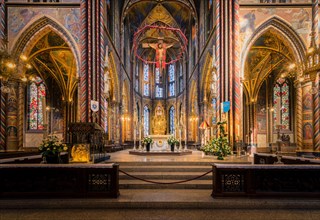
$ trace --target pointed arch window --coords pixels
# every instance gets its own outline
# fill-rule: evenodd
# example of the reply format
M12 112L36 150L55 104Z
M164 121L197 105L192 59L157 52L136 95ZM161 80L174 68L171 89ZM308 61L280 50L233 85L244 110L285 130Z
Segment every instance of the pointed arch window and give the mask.
M273 89L273 94L274 114L274 127L276 130L276 125L282 125L282 129L286 130L290 129L290 93L289 82L285 79L279 78L276 82Z
M183 77L182 66L180 63L179 74L179 92L182 92L183 88Z
M44 128L44 113L45 115L44 108L45 108L44 103L46 103L45 99L46 95L46 91L44 83L40 77L35 77L34 81L28 85L27 91L28 97L27 118L28 126L28 130L43 130Z
M170 66L169 64L169 97L175 96L175 67L172 63Z
M143 78L144 82L144 93L143 91L144 96L148 96L151 94L149 93L150 87L149 71L149 66L148 64L144 64Z
M174 134L175 130L175 110L174 106L171 106L169 110L169 132L170 134Z
M156 68L155 71L155 80L156 92L155 97L158 98L162 98L163 96L163 91L162 82L161 82L162 80L160 76L160 73L159 68Z
M149 109L146 105L144 108L144 120L143 118L144 122L143 120L144 126L144 136L148 136L149 134L150 127L149 126L150 111Z

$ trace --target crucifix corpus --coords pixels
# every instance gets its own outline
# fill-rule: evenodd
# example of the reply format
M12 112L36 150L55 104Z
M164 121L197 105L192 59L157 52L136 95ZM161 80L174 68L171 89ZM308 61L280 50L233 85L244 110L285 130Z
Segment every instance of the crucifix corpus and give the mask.
M172 47L173 45L174 44L170 44L164 43L162 39L158 39L160 40L156 43L143 43L142 46L144 48L151 48L155 49L156 53L156 68L159 68L160 76L162 76L162 73L164 69L165 71L166 61L166 50Z

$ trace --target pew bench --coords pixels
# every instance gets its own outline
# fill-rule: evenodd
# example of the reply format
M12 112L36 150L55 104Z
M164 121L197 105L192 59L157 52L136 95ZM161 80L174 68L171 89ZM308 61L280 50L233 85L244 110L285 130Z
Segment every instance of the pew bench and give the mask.
M240 196L245 197L276 197L280 196L297 197L320 197L320 166L316 165L260 165L238 164L213 164L213 186L212 197L225 197L229 196L236 197Z
M115 164L0 164L0 198L49 198L53 197L60 198L68 197L93 198L117 198L119 195L119 165Z

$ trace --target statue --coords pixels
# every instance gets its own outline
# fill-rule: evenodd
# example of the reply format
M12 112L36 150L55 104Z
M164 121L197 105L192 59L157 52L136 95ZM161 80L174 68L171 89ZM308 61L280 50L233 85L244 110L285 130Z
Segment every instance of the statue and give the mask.
M109 98L110 94L110 80L111 78L109 76L109 71L106 71L104 75L104 92L105 98Z
M108 52L109 54L108 50L108 46L107 44L105 51L104 66L106 68L108 68L109 64L109 59Z

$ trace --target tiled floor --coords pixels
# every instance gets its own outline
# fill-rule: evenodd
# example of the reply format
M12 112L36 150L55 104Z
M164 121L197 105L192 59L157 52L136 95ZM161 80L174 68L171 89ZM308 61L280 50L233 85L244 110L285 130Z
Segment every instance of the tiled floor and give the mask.
M0 199L0 220L9 220L13 219L30 220L52 220L92 219L96 220L105 219L131 219L129 220L141 219L145 220L152 219L164 219L168 220L177 219L185 220L192 219L233 219L231 220L242 219L316 219L320 219L320 199L264 199L236 198L211 198L211 190L205 189L133 189L121 189L119 198L115 199L39 199ZM107 162L132 162L149 162L163 163L172 162L204 162L208 163L217 162L222 162L208 156L202 156L202 152L194 151L192 155L180 156L141 156L129 155L128 150L109 154L112 158ZM234 162L241 162L250 163L253 159L249 157L227 157L223 162L231 163Z
M109 153L111 157L109 161L107 162L228 162L226 163L235 162L252 162L253 158L246 156L236 157L238 156L228 156L223 160L217 160L215 156L209 156L203 155L201 151L196 151L198 150L193 151L191 155L173 156L141 156L133 155L129 154L129 150L123 150L125 151L120 151L112 153Z
M76 209L54 210L47 209L33 210L25 209L27 210L11 209L13 210L0 211L0 220L75 220L128 220L204 220L240 220L238 219L252 220L318 220L320 215L320 210L310 210L306 211L300 210L257 210L253 209L249 210L227 209L214 210L200 209L190 209L186 210L180 209L171 210L153 209L122 209L110 210Z

